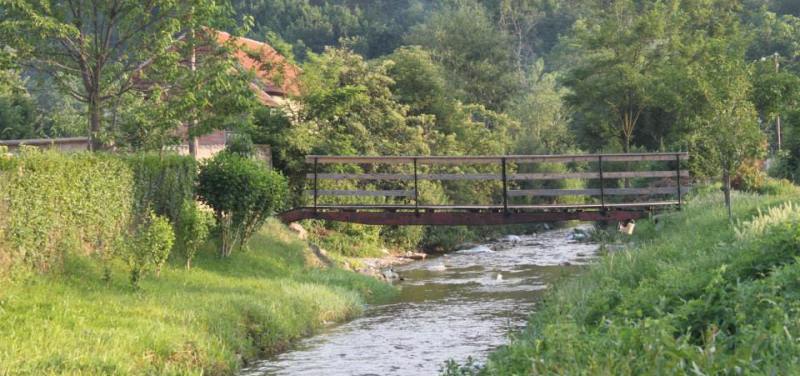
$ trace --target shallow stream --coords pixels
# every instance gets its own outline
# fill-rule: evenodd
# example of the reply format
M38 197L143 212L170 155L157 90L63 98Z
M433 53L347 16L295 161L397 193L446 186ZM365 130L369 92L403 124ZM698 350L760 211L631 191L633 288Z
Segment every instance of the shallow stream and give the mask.
M471 356L481 361L494 349L507 341L509 332L521 329L543 291L555 280L575 270L576 266L590 262L597 249L597 245L572 241L572 230L566 229L510 238L516 240L487 244L468 250L437 257L396 268L405 281L397 283L402 291L392 303L368 306L364 315L352 321L329 328L315 336L299 342L293 350L259 362L241 373L246 376L265 375L437 375L446 360L453 359L462 362Z

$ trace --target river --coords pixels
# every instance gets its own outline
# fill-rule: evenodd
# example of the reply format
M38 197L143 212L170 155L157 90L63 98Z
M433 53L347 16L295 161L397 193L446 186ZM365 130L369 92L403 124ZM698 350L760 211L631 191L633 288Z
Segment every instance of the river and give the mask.
M598 246L571 240L571 230L564 229L522 236L512 246L509 242L484 245L498 250L491 252L457 252L398 267L396 271L405 279L397 284L402 290L397 298L386 304L368 306L363 316L346 323L330 327L313 337L301 341L290 351L256 363L242 372L242 376L282 375L437 375L446 360L453 359L462 362L470 356L482 361L490 351L507 342L509 332L521 329L543 291L555 280L575 270L577 266L591 261Z

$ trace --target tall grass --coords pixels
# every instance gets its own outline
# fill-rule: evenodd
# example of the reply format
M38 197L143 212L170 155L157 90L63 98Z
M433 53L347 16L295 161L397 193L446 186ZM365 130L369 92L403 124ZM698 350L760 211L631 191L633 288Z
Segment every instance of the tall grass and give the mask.
M102 266L86 256L67 256L63 273L39 276L16 282L0 282L0 375L83 374L203 374L208 375L231 374L245 361L283 349L296 339L309 334L328 323L352 317L361 311L365 298L382 299L394 292L390 287L373 279L336 269L317 269L306 266L306 247L276 223L269 224L251 240L250 251L235 253L225 261L216 257L211 244L196 257L192 271L185 270L180 261L164 269L160 277L142 280L139 292L130 288L124 265L114 265L111 282L102 282Z
M532 315L527 329L513 338L512 343L493 354L482 373L496 375L532 374L606 375L675 374L800 374L800 276L800 266L796 262L800 253L800 210L796 204L799 195L770 196L738 195L734 198L735 212L741 222L733 227L728 220L720 194L714 193L694 198L684 211L662 217L658 223L639 223L634 248L609 255L580 275L558 285Z

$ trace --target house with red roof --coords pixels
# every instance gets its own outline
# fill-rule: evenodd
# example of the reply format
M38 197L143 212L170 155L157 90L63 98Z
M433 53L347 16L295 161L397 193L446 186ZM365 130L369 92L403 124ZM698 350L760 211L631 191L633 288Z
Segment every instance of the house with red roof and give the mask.
M266 43L247 38L232 36L228 33L209 29L216 38L218 44L232 43L236 48L233 53L235 58L242 69L249 70L254 73L255 80L249 84L261 104L270 107L280 107L289 105L290 97L300 95L300 84L299 77L301 73L300 69L289 61L271 46ZM208 158L224 149L231 133L222 129L209 134L198 137L197 154L198 159ZM188 140L183 144L178 147L178 153L189 154ZM198 54L203 53L199 49ZM182 134L186 133L184 128Z

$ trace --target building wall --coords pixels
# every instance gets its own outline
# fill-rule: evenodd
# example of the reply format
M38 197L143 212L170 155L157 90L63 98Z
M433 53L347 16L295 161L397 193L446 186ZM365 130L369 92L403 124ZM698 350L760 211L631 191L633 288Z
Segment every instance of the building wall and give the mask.
M6 146L11 153L16 152L21 145L37 147L44 149L54 149L65 152L74 152L87 151L90 149L89 139L85 137L73 137L69 138L37 139L7 140L0 140L0 146Z

